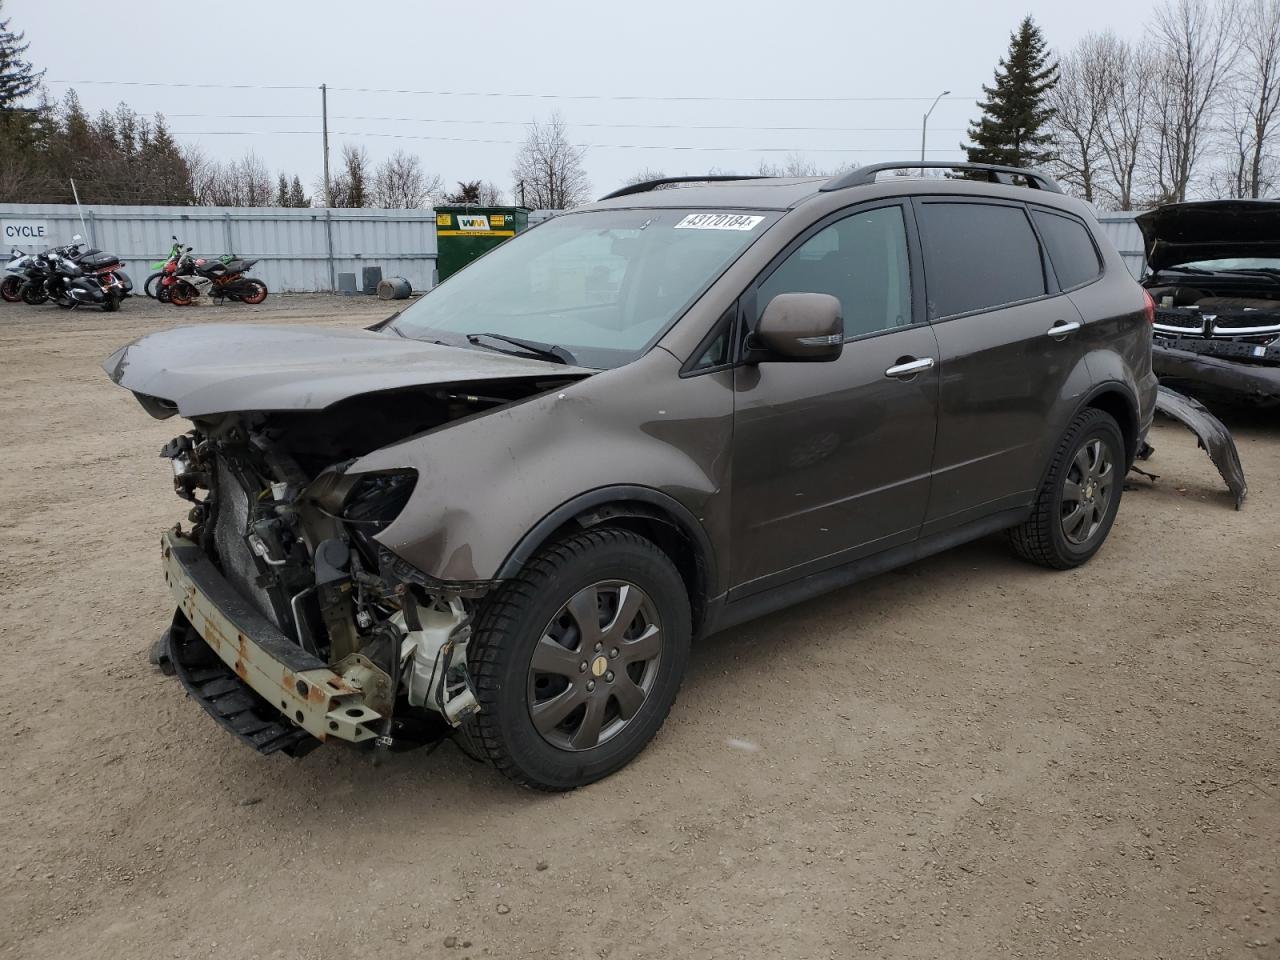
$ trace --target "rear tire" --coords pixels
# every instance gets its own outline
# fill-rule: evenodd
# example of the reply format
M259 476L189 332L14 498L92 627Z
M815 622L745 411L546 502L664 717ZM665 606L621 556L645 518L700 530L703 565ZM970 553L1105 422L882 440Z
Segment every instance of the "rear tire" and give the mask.
M566 791L594 782L618 770L642 751L662 725L673 704L687 664L691 634L690 604L683 580L669 558L652 542L626 529L598 528L577 533L543 548L516 577L504 583L482 606L468 658L481 711L468 720L468 736L502 773L521 785L548 791Z
M168 288L169 293L168 298L170 303L176 306L186 306L191 304L197 295L197 292L194 287L184 281L178 280Z
M268 290L265 284L260 281L255 279L247 280L247 289L238 294L238 299L247 304L255 305L264 302L268 295Z
M1086 563L1101 547L1110 531L1119 507L1127 461L1124 440L1118 425L1110 414L1095 408L1088 408L1080 413L1068 427L1056 451L1029 518L1010 532L1011 546L1022 559L1053 569L1070 569Z

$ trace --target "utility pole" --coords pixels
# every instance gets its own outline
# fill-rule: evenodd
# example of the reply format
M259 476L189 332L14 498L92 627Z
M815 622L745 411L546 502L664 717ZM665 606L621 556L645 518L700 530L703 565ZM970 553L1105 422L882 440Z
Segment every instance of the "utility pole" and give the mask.
M323 160L324 192L326 207L333 207L330 176L328 127L327 118L327 85L322 83L320 87L322 95Z
M923 164L926 160L926 143L927 123L930 115L936 107L942 97L949 95L950 91L945 90L935 98L932 105L923 117L922 127L921 160Z

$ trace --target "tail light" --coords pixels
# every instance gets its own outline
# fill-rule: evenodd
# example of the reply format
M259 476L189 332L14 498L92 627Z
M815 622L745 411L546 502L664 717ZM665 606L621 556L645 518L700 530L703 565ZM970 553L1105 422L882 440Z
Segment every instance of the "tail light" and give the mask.
M1156 304L1149 291L1144 289L1143 292L1145 302L1144 307L1145 316L1149 325L1154 325L1156 317Z

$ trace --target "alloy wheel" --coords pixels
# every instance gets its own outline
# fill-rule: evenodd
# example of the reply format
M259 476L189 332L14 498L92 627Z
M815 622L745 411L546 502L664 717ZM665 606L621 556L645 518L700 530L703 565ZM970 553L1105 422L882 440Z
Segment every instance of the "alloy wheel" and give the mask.
M1075 454L1063 485L1061 527L1064 537L1073 545L1080 546L1089 542L1101 526L1109 508L1114 491L1115 471L1109 447L1097 436L1085 441Z
M576 592L548 623L534 647L528 673L527 702L534 727L547 742L565 751L589 750L617 736L635 719L655 685L663 646L662 626L653 600L638 585L620 580L599 581Z

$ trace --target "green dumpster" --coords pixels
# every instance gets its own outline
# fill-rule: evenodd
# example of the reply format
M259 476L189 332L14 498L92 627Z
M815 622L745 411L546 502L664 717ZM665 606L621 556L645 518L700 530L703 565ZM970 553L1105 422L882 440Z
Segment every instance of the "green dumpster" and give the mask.
M529 212L526 208L518 207L440 206L435 208L437 236L437 278L442 281L494 247L527 228Z

